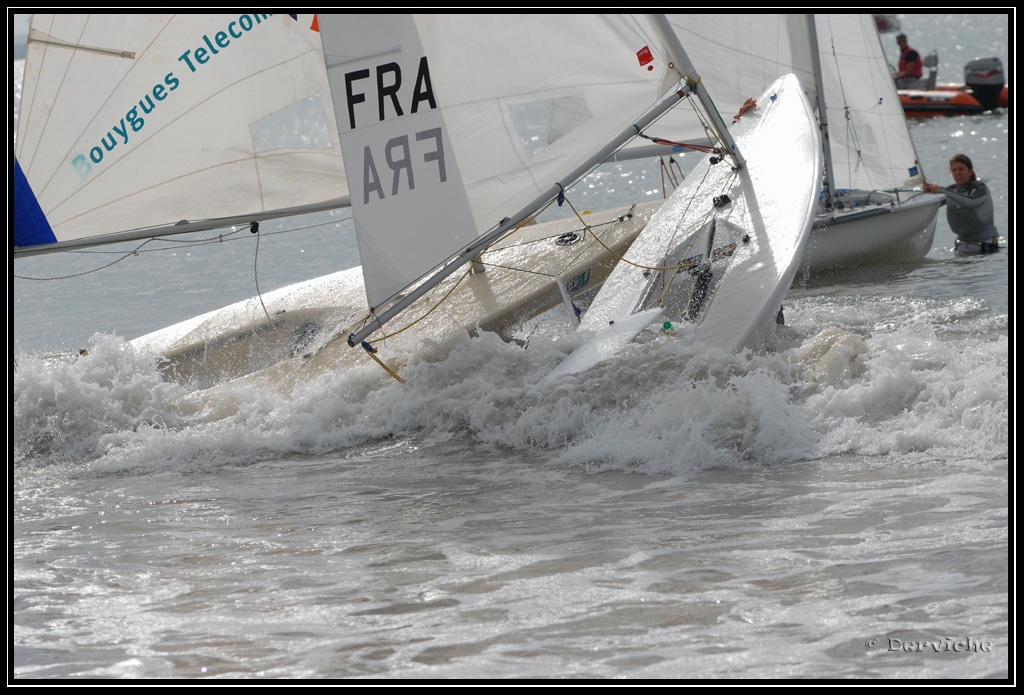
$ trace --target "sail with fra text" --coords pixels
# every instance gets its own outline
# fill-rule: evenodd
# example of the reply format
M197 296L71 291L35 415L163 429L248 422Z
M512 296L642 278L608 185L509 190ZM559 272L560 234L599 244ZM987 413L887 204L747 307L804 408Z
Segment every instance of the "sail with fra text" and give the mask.
M634 123L644 125L678 101L679 76L670 70L661 43L644 15L366 15L319 15L325 57L351 193L356 229L370 306L377 309L400 296L423 276L455 263L469 262L476 244L525 220L635 135Z

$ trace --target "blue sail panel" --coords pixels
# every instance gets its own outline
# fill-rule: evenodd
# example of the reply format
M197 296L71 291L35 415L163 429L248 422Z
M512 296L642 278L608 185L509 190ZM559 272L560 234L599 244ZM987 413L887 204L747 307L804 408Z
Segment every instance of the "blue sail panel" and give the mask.
M14 247L24 247L58 242L46 217L38 202L34 193L21 168L19 163L16 159L14 170L13 207L14 209L13 242Z

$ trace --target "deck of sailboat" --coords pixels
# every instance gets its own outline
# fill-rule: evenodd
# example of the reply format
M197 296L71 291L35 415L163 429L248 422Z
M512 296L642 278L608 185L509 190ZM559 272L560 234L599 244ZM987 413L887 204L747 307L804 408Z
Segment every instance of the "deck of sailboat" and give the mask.
M508 337L519 324L563 302L557 283L562 281L569 295L581 295L599 286L663 201L659 200L522 227L482 254L476 273L468 267L430 290L410 307L403 320L374 337L392 360L405 361L420 341L444 342L478 328ZM353 268L271 292L136 339L132 345L162 355L164 371L169 377L198 389L241 378L287 392L297 383L335 370L370 363L361 346L349 347L347 337L367 311L361 268Z

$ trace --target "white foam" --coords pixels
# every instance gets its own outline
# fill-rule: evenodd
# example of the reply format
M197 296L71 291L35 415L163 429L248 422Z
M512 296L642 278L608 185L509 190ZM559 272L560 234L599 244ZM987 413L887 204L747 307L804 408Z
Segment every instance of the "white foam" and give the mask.
M826 325L814 330L814 314L825 315L821 301L786 306L797 326L776 353L725 355L667 338L627 346L618 358L569 378L545 382L544 377L580 344L579 336L538 333L526 349L490 334L421 346L410 356L408 342L385 347L380 356L399 370L408 383L400 385L375 363L331 373L296 388L286 397L240 384L223 386L202 402L162 379L153 359L110 336L97 336L86 358L53 363L22 355L15 376L15 461L91 461L95 471L195 471L282 457L350 451L386 440L450 440L504 448L592 471L621 470L651 474L689 473L713 467L751 467L847 454L880 455L938 460L1006 458L1008 450L1008 338L967 335L937 308L873 301L861 304L853 328ZM955 300L946 309L971 313L977 309Z

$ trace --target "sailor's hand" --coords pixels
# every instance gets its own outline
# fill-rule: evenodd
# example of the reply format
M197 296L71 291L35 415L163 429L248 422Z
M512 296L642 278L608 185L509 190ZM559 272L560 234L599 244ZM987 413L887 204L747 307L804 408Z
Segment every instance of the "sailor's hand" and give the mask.
M931 183L923 183L923 190L927 192L938 192L939 188L937 184Z

